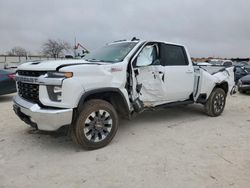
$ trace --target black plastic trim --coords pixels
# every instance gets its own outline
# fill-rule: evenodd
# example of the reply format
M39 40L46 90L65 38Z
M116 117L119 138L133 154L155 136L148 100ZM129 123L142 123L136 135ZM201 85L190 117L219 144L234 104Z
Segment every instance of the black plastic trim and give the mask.
M122 92L117 88L108 87L106 88L101 88L88 91L84 93L80 99L78 105L78 109L82 103L83 104L87 97L91 96L91 95L100 93L109 92L114 92L119 94L123 99L123 101L125 105L126 109L125 109L128 114L130 114L129 107L126 99Z
M173 102L159 105L153 108L160 108L171 107L175 106L184 105L192 104L195 102L193 100L187 99L189 100L181 101Z
M205 104L207 100L207 94L205 93L201 93L197 99L196 103L197 102L198 103Z
M195 98L198 92L200 81L200 76L199 76L197 81L197 85L195 95L194 94Z
M65 64L61 65L56 68L56 71L58 71L62 68L70 66L81 65L89 65L93 64L98 65L102 65L98 63L68 63L70 64Z
M20 108L16 105L14 103L13 108L13 109L17 116L23 121L27 124L36 129L38 129L37 124L31 121L30 117L21 112Z

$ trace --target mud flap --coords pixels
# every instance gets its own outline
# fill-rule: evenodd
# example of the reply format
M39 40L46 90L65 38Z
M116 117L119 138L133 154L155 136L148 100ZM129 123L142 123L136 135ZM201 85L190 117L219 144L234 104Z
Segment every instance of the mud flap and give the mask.
M140 113L144 110L144 105L142 101L138 98L136 98L133 102L132 104L135 111L135 112Z

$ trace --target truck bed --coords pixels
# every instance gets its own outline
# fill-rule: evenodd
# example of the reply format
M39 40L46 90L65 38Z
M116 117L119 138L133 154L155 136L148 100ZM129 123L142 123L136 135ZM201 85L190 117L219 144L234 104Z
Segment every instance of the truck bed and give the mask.
M217 74L215 73L221 72L227 69L225 68L227 67L221 66L194 66L195 70L196 68L200 69L199 68L204 70L211 74L212 75Z

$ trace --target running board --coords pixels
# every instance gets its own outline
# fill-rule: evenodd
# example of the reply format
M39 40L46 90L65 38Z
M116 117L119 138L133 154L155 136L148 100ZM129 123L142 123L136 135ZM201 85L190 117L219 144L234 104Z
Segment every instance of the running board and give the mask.
M164 108L176 106L183 105L193 104L195 102L192 100L186 100L184 101L180 101L168 103L156 106L155 108Z

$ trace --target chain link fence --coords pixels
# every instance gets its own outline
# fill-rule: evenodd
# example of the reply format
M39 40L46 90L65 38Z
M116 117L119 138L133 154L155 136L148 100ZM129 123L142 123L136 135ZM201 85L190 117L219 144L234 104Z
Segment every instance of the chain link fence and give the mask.
M55 58L48 57L42 56L14 56L4 55L0 55L0 69L8 68L12 68L16 67L22 63L29 61L44 60L55 60Z

